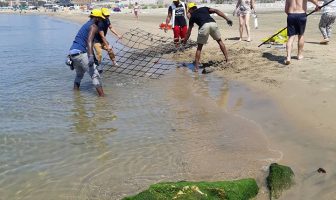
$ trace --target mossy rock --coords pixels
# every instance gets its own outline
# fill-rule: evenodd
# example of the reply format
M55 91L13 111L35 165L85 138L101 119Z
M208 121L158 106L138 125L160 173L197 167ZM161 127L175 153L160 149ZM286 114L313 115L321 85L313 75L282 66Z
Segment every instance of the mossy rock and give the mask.
M185 181L179 182L167 182L159 183L152 185L146 190L134 196L126 197L122 200L246 200L255 197L258 193L259 187L254 179L240 179L242 180L229 181L207 182L189 182Z
M269 170L269 174L267 178L267 184L270 191L270 197L273 198L277 199L281 196L282 192L282 191L287 190L294 184L294 174L291 168L287 166L280 165L276 163L272 163L270 166Z

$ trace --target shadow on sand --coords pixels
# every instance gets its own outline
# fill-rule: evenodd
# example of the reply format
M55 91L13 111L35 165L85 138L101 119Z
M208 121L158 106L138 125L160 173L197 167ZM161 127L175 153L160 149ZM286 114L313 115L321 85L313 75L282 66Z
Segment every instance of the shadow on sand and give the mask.
M270 53L266 52L264 52L262 56L262 57L266 58L271 61L275 61L284 66L285 66L284 61L286 58L285 56L280 56L274 55Z
M239 37L232 37L230 38L225 38L225 40L233 40L237 41L241 38Z
M327 43L323 44L322 44L319 42L313 42L307 41L304 43L314 44L323 45L327 45Z

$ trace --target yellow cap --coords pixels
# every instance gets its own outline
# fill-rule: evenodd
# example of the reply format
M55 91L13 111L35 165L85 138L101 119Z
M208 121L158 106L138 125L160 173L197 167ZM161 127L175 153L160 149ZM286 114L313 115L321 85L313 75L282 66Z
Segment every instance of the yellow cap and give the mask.
M191 8L196 6L197 5L193 2L189 2L191 3L188 3L188 10L191 9Z
M90 16L95 17L99 17L103 19L105 19L105 17L103 15L101 10L99 9L93 9L91 12Z
M109 16L111 13L111 11L107 8L102 8L101 10L103 15L105 16Z

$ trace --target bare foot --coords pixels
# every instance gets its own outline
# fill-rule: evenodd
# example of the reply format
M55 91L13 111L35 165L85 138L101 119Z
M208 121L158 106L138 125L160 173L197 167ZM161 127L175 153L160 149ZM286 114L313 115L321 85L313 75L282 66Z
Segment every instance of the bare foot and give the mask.
M290 64L290 60L285 60L284 63L285 65L289 65Z
M328 38L323 40L319 43L322 44L327 45L329 41L329 39Z
M245 41L250 42L251 42L251 39L249 38Z
M299 55L297 57L298 60L302 60L304 57L305 56Z
M240 37L238 41L242 41L242 37L241 39Z

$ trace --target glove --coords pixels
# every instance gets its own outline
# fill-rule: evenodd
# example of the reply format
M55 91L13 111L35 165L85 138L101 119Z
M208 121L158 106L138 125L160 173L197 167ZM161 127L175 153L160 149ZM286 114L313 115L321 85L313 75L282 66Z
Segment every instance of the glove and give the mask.
M93 66L94 62L94 56L93 55L89 55L88 58L88 63L89 67Z
M233 24L232 20L227 20L227 24L230 26L234 25Z

